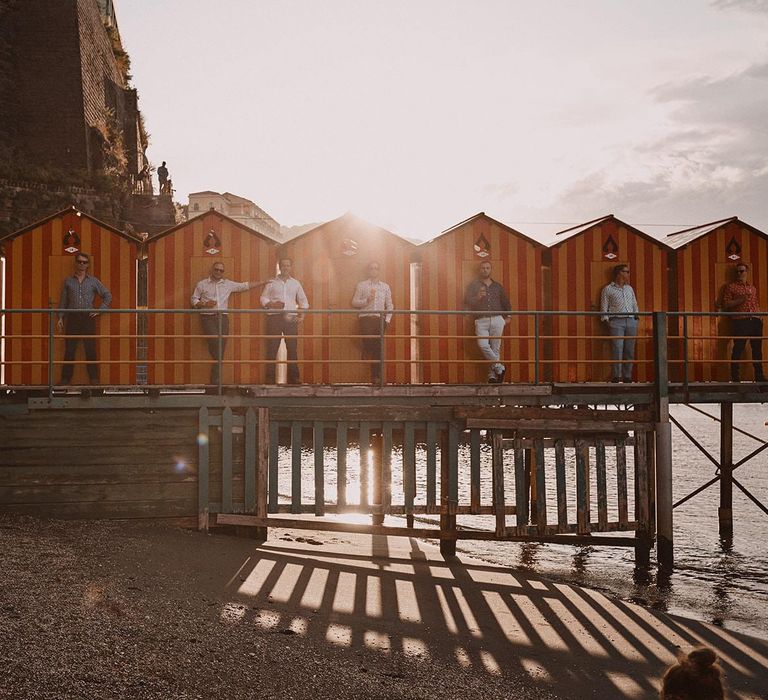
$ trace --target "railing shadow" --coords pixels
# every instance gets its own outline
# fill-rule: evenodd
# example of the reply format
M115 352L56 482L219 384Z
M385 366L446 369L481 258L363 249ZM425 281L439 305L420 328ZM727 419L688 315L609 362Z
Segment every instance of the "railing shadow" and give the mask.
M434 547L414 539L354 536L324 537L322 542L283 530L272 531L269 542L258 544L232 540L217 588L223 617L231 624L249 624L357 653L421 657L491 678L513 680L575 698L655 698L664 669L674 660L676 650L706 643L717 650L727 674L728 684L735 697L763 697L768 670L768 643L694 621L677 619L568 584L548 582L533 575L486 565L466 558L444 561ZM232 616L233 605L241 612Z

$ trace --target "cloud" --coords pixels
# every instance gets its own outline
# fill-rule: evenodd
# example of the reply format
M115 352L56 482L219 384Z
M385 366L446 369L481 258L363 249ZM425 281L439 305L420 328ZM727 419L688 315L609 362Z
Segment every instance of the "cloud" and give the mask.
M715 0L712 4L715 8L725 10L735 9L740 10L757 13L768 13L768 0Z
M570 183L548 210L555 215L589 217L609 212L628 219L681 221L696 223L736 214L768 230L768 156L768 66L767 62L754 65L740 72L720 78L700 77L659 86L651 92L652 100L669 108L664 132L656 138L616 149L604 166Z

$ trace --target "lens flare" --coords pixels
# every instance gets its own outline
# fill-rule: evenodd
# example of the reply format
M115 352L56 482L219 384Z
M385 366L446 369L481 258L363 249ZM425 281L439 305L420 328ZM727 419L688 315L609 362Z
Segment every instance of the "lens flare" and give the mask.
M197 436L197 442L199 446L205 445L208 444L209 440L207 433L199 433Z

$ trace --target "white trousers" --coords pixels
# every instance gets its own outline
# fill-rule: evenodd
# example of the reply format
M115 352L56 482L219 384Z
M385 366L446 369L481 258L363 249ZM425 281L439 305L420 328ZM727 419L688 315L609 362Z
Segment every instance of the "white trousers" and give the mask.
M477 343L480 350L483 355L491 364L488 371L488 377L493 378L505 371L505 367L500 361L501 336L505 325L503 317L500 315L495 316L475 318L475 333L477 337ZM488 336L500 336L494 338Z

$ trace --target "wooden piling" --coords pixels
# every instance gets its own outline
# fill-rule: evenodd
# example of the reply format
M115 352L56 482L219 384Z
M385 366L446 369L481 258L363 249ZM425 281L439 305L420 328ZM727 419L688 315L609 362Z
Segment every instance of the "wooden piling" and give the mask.
M655 356L655 407L656 419L655 432L656 512L657 556L659 567L665 570L671 570L674 562L673 543L672 445L669 408L667 325L667 314L663 312L653 312L653 333Z
M720 454L720 505L718 509L719 531L721 539L728 540L733 539L733 512L732 508L733 486L733 403L724 401L721 405L720 438L721 445Z
M456 518L455 509L451 501L451 475L449 425L440 433L440 470L441 474L440 485L440 529L441 533L440 550L443 557L454 557L456 553Z

